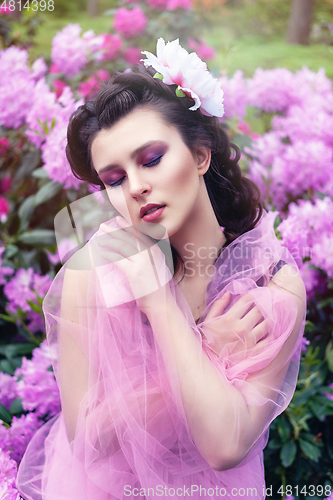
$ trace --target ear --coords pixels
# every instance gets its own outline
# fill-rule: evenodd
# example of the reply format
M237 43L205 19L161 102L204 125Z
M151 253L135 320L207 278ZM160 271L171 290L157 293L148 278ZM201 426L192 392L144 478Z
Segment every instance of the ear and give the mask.
M203 176L207 171L210 165L211 159L211 151L209 148L205 147L198 147L196 150L196 156L198 164L197 167L199 176Z

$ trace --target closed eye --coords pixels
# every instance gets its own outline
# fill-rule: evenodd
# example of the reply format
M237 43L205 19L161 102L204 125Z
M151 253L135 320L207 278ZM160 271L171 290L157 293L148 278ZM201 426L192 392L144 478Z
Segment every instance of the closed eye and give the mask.
M150 161L146 163L145 162L142 166L147 168L152 167L160 163L164 155L165 154L163 154L154 158ZM110 188L119 186L125 178L125 176L123 176L123 177L114 182L108 182L108 180L107 179L103 180L104 184L109 186L112 187Z
M159 164L163 157L163 155L161 155L148 162L143 164L144 167L149 167Z
M123 177L116 181L117 182L111 183L105 182L105 184L107 184L111 187L116 187L120 185L125 177L124 175Z

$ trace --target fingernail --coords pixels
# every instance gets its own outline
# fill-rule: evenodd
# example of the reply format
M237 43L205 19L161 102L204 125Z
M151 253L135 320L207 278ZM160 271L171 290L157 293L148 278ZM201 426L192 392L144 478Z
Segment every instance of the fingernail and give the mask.
M222 295L221 299L225 299L227 296L228 292L226 292Z

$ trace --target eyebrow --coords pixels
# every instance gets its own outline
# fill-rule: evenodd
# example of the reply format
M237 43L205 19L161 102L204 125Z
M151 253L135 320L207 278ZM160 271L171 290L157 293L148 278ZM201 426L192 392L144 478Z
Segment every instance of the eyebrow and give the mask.
M132 152L130 156L132 160L136 157L146 149L153 145L155 145L159 143L163 143L163 141L157 140L153 140L155 141L150 141L139 147ZM99 175L102 173L119 167L119 165L115 164L109 164L99 170L99 172L96 171L97 175Z

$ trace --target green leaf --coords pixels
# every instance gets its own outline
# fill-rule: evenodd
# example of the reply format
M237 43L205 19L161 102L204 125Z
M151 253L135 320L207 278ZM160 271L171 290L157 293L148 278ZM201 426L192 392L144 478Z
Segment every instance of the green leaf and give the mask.
M186 95L180 87L179 86L176 90L176 96L179 97L185 97Z
M10 413L14 415L17 415L23 413L24 410L22 406L22 399L20 398L16 398L12 403L10 407Z
M41 308L37 304L30 300L27 300L27 302L33 311L39 314L41 314L42 313Z
M319 419L317 420L323 421L325 420L326 412L327 414L326 409L324 405L322 405L315 401L311 401L310 404L310 408L315 416Z
M32 171L34 171L39 164L40 164L41 158L40 151L35 151L31 152L28 152L28 153L24 155L21 165L17 171L15 175L15 179L19 181L21 181L25 178L31 175Z
M280 458L283 466L285 467L289 467L294 461L296 456L297 448L297 447L294 441L287 441L283 446L280 453Z
M32 172L32 176L36 177L34 178L45 179L49 179L48 173L43 167L39 167L41 168L36 169Z
M36 345L32 343L23 342L21 343L10 344L4 345L0 345L0 354L10 359L16 356L30 355L31 354L33 349L36 348Z
M58 192L60 192L63 187L60 183L52 181L49 181L48 183L42 186L36 194L34 198L34 205L37 206L49 200L55 196Z
M298 406L308 403L312 397L316 394L316 388L312 387L299 391L296 391L294 397L294 403Z
M330 340L326 348L325 353L325 358L327 362L328 367L331 372L333 372L333 340Z
M310 333L316 331L317 329L316 325L312 322L308 320L307 320L305 324L305 331Z
M289 437L291 431L291 427L289 423L286 419L280 418L278 421L277 426L278 432L283 442L287 440Z
M4 421L5 423L10 424L11 424L12 420L12 417L10 413L5 407L5 406L0 403L0 419Z
M8 322L15 323L16 323L16 319L13 317L8 315L2 314L0 314L0 319L2 319Z
M273 438L268 441L268 448L273 449L271 450L276 450L281 448L281 442L277 439Z
M155 73L154 77L152 77L158 79L163 80L164 76L163 78L163 75L157 72L158 73Z
M13 363L12 363L6 359L2 360L0 360L0 371L7 374L12 375L14 374L16 367Z
M329 305L333 304L333 299L332 297L328 297L330 298L327 298L317 303L317 308L321 308L320 309L324 308Z
M8 244L5 248L5 258L8 259L12 258L19 250L19 249L16 245Z
M38 118L37 119L37 120L40 125L42 129L45 133L46 134L48 135L49 134L49 130L47 121L43 122Z
M56 243L54 231L47 229L36 229L31 231L22 233L18 238L18 241L24 244L33 246L44 247L52 246Z
M34 203L34 201L35 195L31 195L23 201L19 208L18 213L20 220L20 227L21 231L25 230L26 229L28 225L35 208Z
M306 441L302 439L299 439L299 444L301 449L306 456L315 462L319 462L318 461L321 455L321 451L318 446L310 442Z

